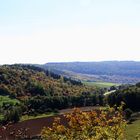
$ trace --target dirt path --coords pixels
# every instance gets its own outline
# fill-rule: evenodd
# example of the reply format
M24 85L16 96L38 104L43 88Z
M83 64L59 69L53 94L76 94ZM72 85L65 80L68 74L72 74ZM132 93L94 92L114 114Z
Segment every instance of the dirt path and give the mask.
M41 118L30 120L25 121L21 122L1 128L0 129L0 140L15 140L15 137L27 135L29 137L31 137L39 135L43 127L48 127L52 126L53 121L55 116L51 116L49 117ZM62 109L64 110L60 110L60 115L57 115L57 117L60 117L61 121L62 124L67 125L67 121L66 120L63 116L63 114L72 112L74 110L72 109ZM95 111L95 109L99 109L99 107L81 107L80 109L83 111L89 111L94 109Z

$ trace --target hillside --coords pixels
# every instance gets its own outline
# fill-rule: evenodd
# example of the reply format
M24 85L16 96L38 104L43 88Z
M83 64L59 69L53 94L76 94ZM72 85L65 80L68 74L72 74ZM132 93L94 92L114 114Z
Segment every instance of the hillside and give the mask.
M85 79L88 81L101 81L105 82L124 83L136 83L140 81L140 62L130 61L105 61L101 62L81 62L57 63L48 63L43 66L44 68L48 69L53 70L61 74L73 76L77 77L77 74L80 79Z
M137 85L130 85L120 86L120 88L114 92L108 95L107 100L109 105L112 106L116 105L120 105L122 101L125 103L125 107L128 108L132 109L134 111L139 111L140 109L140 83L135 84Z
M0 66L0 102L1 100L0 109L0 121L2 121L2 123L6 123L11 121L13 122L17 122L24 115L34 115L41 114L49 112L53 112L54 110L61 109L69 108L79 106L79 107L86 106L94 105L103 103L102 97L104 90L102 90L96 87L83 85L80 81L77 81L70 78L60 76L60 75L54 73L32 65L2 65L4 66Z
M10 66L1 66L0 69L0 94L3 95L10 95L14 97L19 98L30 97L39 95L46 96L53 96L72 95L78 95L87 90L87 87L83 86L81 82L66 78L67 77L62 77L59 75L46 71L43 70L43 69L32 66L12 65Z

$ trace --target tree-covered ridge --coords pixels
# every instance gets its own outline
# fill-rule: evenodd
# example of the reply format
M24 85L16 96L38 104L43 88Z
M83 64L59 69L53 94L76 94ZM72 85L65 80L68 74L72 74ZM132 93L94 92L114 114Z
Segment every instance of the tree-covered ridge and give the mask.
M76 77L79 79L81 80L94 81L98 81L109 82L127 84L134 84L140 81L140 62L134 61L102 61L100 62L70 62L52 63L48 63L44 65L42 65L43 68L52 70L58 73L72 77ZM77 77L77 73L79 76Z
M46 66L47 67L51 69L62 70L72 71L78 73L88 74L101 75L116 75L132 77L140 77L140 62L130 61L103 61L99 62L72 62L54 63L47 63L44 67Z
M8 95L19 98L37 96L37 95L46 96L60 96L79 95L85 92L90 92L94 90L93 88L84 86L80 81L76 81L65 77L61 77L61 76L42 69L37 67L25 65L13 65L9 66L5 65L0 67L0 94L3 95Z
M120 87L120 89L116 90L116 92L109 95L108 95L107 99L108 103L110 106L119 105L122 101L125 102L125 108L129 108L133 110L134 111L140 110L140 83L135 84L137 85L129 85Z
M73 107L78 107L95 105L97 104L102 105L103 103L103 90L101 90L95 87L91 87L83 85L80 81L77 81L70 78L60 76L60 75L54 73L35 66L29 65L3 65L5 66L0 66L0 95L3 103L1 104L0 109L0 120L2 123L15 122L19 121L21 116L24 115L35 115L39 113L45 113L59 109L61 109Z

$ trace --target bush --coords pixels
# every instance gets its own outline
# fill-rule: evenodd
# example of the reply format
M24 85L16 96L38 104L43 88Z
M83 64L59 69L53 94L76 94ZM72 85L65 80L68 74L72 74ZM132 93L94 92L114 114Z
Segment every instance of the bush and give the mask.
M66 119L68 124L64 125L61 124L61 122L60 118L56 118L54 121L53 126L50 128L44 128L42 131L41 135L43 140L120 140L124 139L124 130L126 123L126 122L123 118L122 108L118 108L117 112L114 108L109 108L107 111L103 110L104 111L98 110L100 111L95 111L83 112L78 109L74 109L74 112L65 116Z
M125 117L127 120L130 119L133 112L131 109L128 108L124 110L125 116Z
M15 123L19 121L20 119L21 114L20 113L20 109L17 107L12 107L11 109L7 110L4 114L4 121L7 122L14 122Z

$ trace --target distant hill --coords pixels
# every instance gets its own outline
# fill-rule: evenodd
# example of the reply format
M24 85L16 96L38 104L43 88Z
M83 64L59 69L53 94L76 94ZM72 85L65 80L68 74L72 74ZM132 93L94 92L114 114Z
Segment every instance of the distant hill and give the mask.
M53 63L48 63L43 66L44 68L52 70L60 73L61 74L69 75L73 76L77 74L78 74L82 77L88 77L87 80L96 81L114 82L121 83L136 83L140 81L140 62L130 61L103 61L101 62L71 62ZM92 78L89 78L90 77Z

